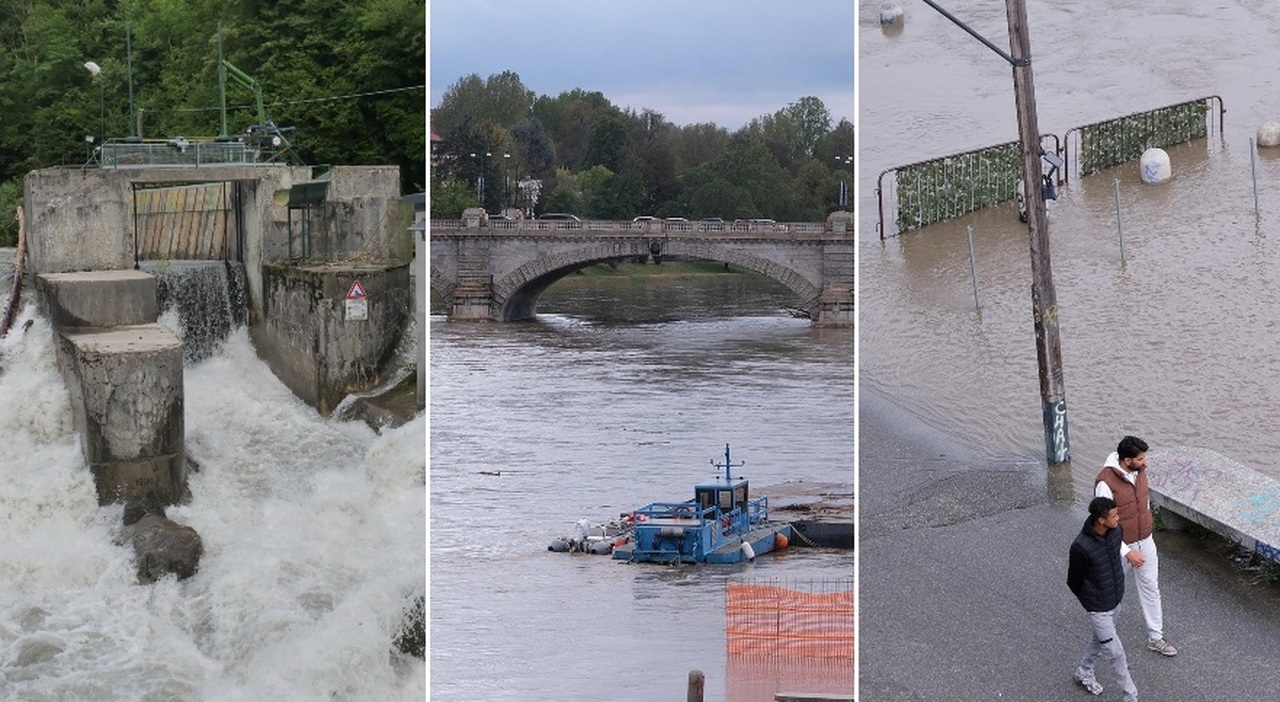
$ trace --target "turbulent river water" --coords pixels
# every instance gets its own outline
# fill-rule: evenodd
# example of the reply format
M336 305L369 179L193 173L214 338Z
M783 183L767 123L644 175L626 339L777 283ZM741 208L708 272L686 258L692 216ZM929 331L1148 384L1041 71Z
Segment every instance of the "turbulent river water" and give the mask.
M745 564L721 567L632 565L597 556L550 553L546 546L555 537L570 534L576 519L603 520L646 503L692 497L692 483L715 473L710 463L729 445L755 488L793 480L853 482L854 420L853 336L850 330L819 330L778 310L791 302L778 286L734 274L690 279L602 280L575 277L555 284L539 302L537 321L525 324L456 324L433 316L430 331L430 517L431 697L439 700L683 699L690 669L705 671L708 701L726 698L725 583L769 579L799 583L852 577L852 552L795 548Z
M1069 128L1216 94L1226 106L1225 126L1204 139L1169 149L1174 177L1158 187L1142 183L1136 161L1069 183L1049 206L1052 263L1058 298L1074 482L1083 493L1121 434L1136 433L1154 445L1205 446L1276 477L1280 442L1269 413L1280 403L1280 366L1273 357L1280 335L1280 155L1264 149L1257 154L1259 215L1255 217L1249 142L1262 122L1280 120L1274 68L1280 49L1280 6L1261 0L1027 4L1040 131L1061 135ZM860 22L859 363L862 388L885 395L921 418L994 456L1033 463L1045 460L1030 295L1030 257L1026 230L1011 204L881 241L877 231L876 177L887 168L1018 139L1010 65L926 5L910 3L902 31L886 32L876 23L874 3L864 6ZM942 5L999 46L1009 48L1004 3L957 0ZM972 225L980 307L976 311L965 227ZM1116 212L1117 180L1125 256L1122 262Z
M200 467L190 478L191 504L170 508L168 516L199 531L205 550L198 575L180 583L170 578L148 586L137 585L131 549L112 542L121 519L121 506L100 507L73 428L68 393L56 370L51 328L28 308L0 347L0 684L0 700L49 701L151 700L156 702L223 700L422 700L427 690L423 661L391 653L391 641L412 598L423 593L425 562L425 416L379 435L363 423L325 421L290 393L257 357L242 326L206 359L185 368L186 449Z

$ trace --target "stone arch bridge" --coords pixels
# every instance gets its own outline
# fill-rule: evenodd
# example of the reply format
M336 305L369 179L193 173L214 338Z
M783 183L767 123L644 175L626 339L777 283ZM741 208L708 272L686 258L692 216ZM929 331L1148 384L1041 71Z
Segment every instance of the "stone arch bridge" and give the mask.
M538 298L552 283L586 266L602 262L657 256L685 257L723 262L758 272L782 284L794 294L796 307L807 310L815 326L853 327L854 237L851 212L836 212L825 222L794 223L642 222L533 220L488 221L481 215L468 215L462 220L430 221L430 286L444 301L450 320L522 321L533 318Z

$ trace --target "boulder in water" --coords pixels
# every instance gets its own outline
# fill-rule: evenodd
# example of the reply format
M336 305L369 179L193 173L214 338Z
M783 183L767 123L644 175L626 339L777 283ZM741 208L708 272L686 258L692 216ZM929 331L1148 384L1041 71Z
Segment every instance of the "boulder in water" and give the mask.
M197 572L203 548L200 536L193 528L173 522L165 516L163 505L153 491L143 497L127 504L124 511L124 525L120 538L120 543L131 543L134 549L139 582L143 584L153 583L171 573L176 574L179 580L190 577Z
M425 595L418 595L413 602L409 609L404 612L399 630L395 634L393 641L394 647L403 654L425 659L426 642L425 633Z

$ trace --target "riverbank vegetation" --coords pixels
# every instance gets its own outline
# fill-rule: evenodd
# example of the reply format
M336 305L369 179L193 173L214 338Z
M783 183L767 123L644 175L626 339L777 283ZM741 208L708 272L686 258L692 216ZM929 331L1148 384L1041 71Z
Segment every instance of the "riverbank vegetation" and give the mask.
M603 93L577 89L555 95L538 95L524 86L517 72L508 71L482 79L478 74L466 75L448 87L431 114L431 217L456 220L467 207L481 206L493 213L512 206L527 214L567 212L594 219L626 220L638 216L741 219L768 218L783 221L821 221L832 211L851 208L848 198L852 181L854 129L846 119L834 125L827 107L817 97L802 97L771 114L761 115L733 133L712 123L676 125L654 110L615 107Z
M404 193L425 188L425 3L421 0L346 0L338 3L307 0L285 3L260 3L241 0L126 0L120 3L77 0L11 0L5 3L0 30L0 118L7 128L0 130L0 246L11 245L17 229L13 214L22 196L22 177L30 170L52 166L85 164L95 143L135 135L159 139L220 135L219 54L260 86L266 114L276 126L296 128L287 134L304 163L400 166ZM226 81L227 132L238 133L257 121L254 93L247 85Z

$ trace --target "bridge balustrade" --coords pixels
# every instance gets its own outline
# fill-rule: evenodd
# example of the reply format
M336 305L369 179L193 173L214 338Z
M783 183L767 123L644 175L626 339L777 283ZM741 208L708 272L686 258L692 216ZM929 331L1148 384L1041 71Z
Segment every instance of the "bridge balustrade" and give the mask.
M592 235L614 232L625 235L639 233L702 236L708 235L739 236L743 234L773 236L784 238L809 237L819 238L833 234L829 222L764 223L760 222L711 222L689 221L684 222L583 220L488 220L475 227L467 227L464 220L443 220L435 219L430 222L431 231L481 235L508 234L515 235L588 233ZM842 233L851 238L852 231Z

